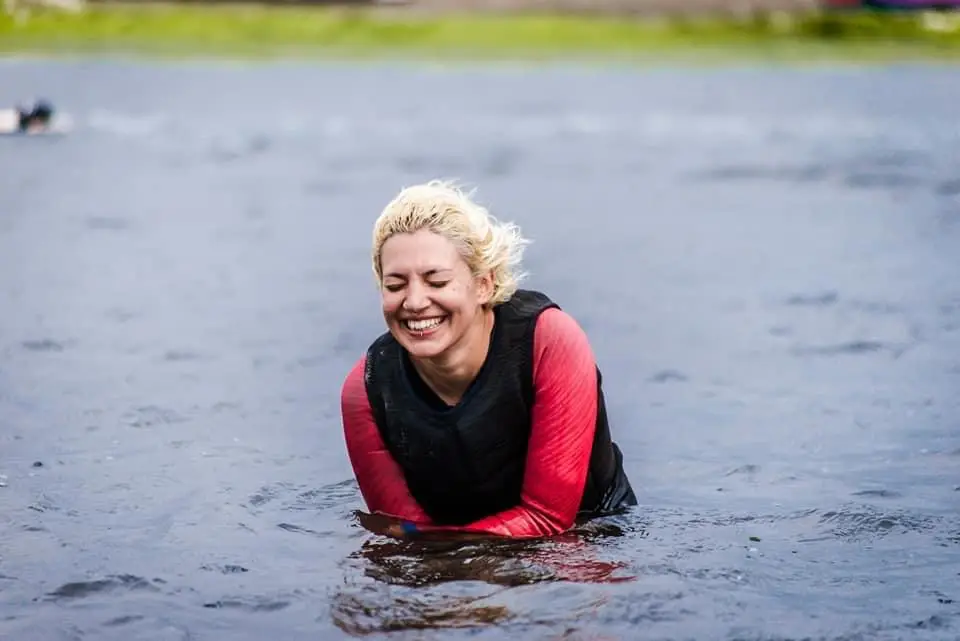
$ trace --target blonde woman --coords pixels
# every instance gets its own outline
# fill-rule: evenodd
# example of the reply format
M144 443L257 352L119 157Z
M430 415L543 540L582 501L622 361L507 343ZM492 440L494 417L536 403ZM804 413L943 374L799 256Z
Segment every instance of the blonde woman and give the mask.
M520 262L526 242L515 225L500 222L451 183L435 181L403 189L384 209L374 225L372 259L387 331L374 341L348 374L341 390L341 408L347 451L369 512L393 518L380 530L392 536L442 530L518 538L549 536L569 530L576 520L616 512L637 502L622 465L622 454L610 435L599 372L587 338L575 320L542 293L518 288Z

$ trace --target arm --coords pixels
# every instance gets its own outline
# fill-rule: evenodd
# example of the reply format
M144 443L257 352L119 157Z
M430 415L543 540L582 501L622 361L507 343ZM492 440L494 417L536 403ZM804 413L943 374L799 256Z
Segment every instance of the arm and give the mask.
M573 318L561 310L553 308L542 313L537 322L534 349L534 378L535 400L532 412L532 426L520 505L461 527L443 526L419 527L424 532L444 530L522 538L548 536L567 531L574 523L586 481L596 422L597 400L597 384L595 360L586 335Z
M354 365L346 378L341 391L341 411L347 451L363 497L370 511L425 524L431 521L410 493L401 469L386 448L375 422L366 393L364 381L365 356Z

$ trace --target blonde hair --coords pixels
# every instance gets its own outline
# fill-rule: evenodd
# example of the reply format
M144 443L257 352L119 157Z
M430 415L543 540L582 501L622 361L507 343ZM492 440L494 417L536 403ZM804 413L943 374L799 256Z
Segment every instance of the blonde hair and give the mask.
M383 245L391 236L401 233L410 233L426 229L443 236L453 243L475 276L492 272L493 290L489 305L507 302L517 290L520 280L526 275L518 272L525 247L530 241L523 238L516 224L498 221L488 210L471 199L472 194L465 194L453 182L433 180L426 183L405 188L385 207L374 224L372 243L372 262L378 286L382 286L381 254Z

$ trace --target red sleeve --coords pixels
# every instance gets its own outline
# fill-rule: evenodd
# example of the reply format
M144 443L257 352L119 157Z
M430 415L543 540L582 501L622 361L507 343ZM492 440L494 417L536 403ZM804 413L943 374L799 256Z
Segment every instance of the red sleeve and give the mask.
M366 393L364 381L365 356L360 358L346 378L341 391L341 411L347 451L362 495L371 513L379 513L428 525L432 521L411 494L400 467L386 448L375 422Z
M553 308L542 313L537 321L534 349L534 379L535 399L532 411L532 426L520 505L464 526L431 526L423 530L465 531L519 538L550 536L566 531L573 526L585 486L596 423L597 401L597 383L595 359L585 333L571 316L559 309Z

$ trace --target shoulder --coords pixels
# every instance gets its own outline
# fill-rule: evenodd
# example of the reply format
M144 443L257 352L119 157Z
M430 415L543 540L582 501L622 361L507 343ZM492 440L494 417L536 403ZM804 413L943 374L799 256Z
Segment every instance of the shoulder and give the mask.
M544 310L538 317L535 330L535 335L537 342L550 343L573 343L588 342L586 334L580 325L572 315L557 306Z
M512 319L522 319L533 327L534 358L535 362L540 360L545 352L558 351L568 352L572 350L577 353L592 351L586 334L576 319L542 291L519 289L505 306L511 309Z
M388 357L391 351L399 346L391 333L385 332L379 336L370 344L365 352L356 360L344 379L341 389L341 400L346 403L348 399L353 400L361 397L366 404L366 384L368 375L384 357Z
M348 372L341 387L341 401L344 405L357 402L357 399L363 399L365 403L365 373L367 358L365 353L356 361Z
M371 367L375 366L378 361L393 354L396 350L400 349L400 345L389 331L387 331L378 336L368 347L365 353L365 357L370 363Z
M544 310L538 317L535 329L534 340L535 362L541 361L545 358L552 360L571 361L587 359L593 361L593 355L592 348L585 332L575 318L567 312L556 307Z

